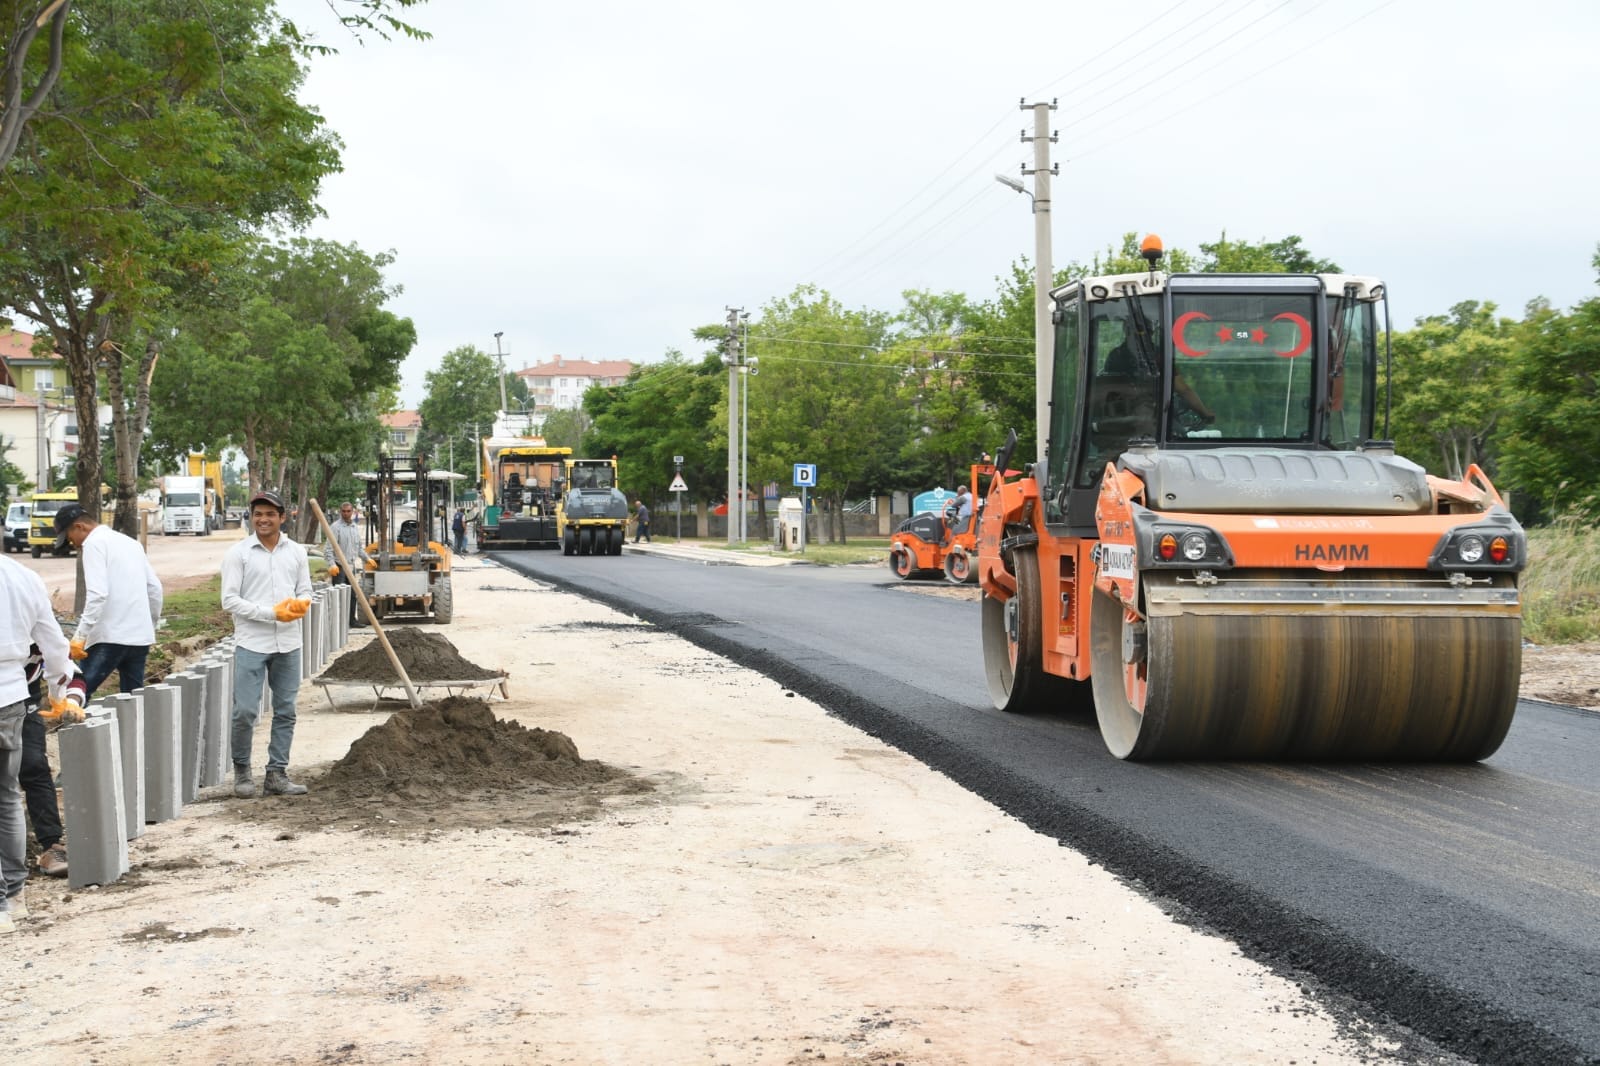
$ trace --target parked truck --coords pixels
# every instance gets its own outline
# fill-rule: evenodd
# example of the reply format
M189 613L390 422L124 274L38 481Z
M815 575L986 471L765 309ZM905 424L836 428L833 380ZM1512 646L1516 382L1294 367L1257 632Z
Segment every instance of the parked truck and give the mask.
M162 532L165 537L191 533L197 536L209 535L212 530L210 517L215 508L208 506L208 496L214 495L204 476L170 475L162 479Z
M204 510L207 528L212 531L222 529L224 522L225 489L221 461L210 459L202 452L190 452L186 458L186 475L203 479L205 485L204 498Z

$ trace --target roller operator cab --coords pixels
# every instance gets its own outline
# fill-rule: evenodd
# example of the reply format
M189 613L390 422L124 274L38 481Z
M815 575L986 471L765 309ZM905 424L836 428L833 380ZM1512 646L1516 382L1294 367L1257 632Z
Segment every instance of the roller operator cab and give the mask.
M1051 401L1043 467L992 480L978 545L985 666L996 707L1013 712L1093 704L1103 738L1118 758L1452 760L1484 759L1499 747L1514 714L1520 671L1519 574L1526 560L1526 537L1483 471L1470 466L1459 481L1433 477L1377 437L1387 432L1387 312L1382 282L1344 275L1170 275L1152 273L1088 278L1053 291L1056 346L1037 383ZM1005 471L1015 435L995 463Z

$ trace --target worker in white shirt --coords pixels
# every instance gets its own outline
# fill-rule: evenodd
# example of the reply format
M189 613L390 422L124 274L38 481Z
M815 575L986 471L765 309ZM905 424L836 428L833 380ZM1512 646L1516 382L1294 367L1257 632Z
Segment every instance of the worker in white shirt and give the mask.
M311 587L307 554L303 546L281 533L286 507L275 492L260 491L250 500L248 518L254 533L227 551L222 563L221 606L233 615L235 639L231 747L234 770L234 794L242 799L256 795L251 767L254 727L259 717L263 683L270 687L273 714L263 791L269 795L303 795L308 788L289 779L287 771L296 720L296 701L301 679L302 636L299 622L310 605Z
M350 584L352 575L341 572L333 547L336 540L349 566L360 567L368 558L360 524L355 515L353 502L347 501L340 505L338 518L328 524L334 537L324 543L323 556L332 583ZM359 607L352 591L349 607L350 625L364 627L367 623L359 616Z
M34 644L42 654L53 716L80 722L86 697L83 681L70 657L69 645L54 616L42 578L7 558L0 557L0 934L13 932L16 920L26 915L24 888L27 878L23 797L19 783L23 720L28 710L26 668Z
M119 674L119 691L128 694L144 686L146 663L163 607L163 588L138 541L98 523L91 512L78 503L68 503L54 515L58 551L70 543L82 556L85 599L72 646L72 658L82 660L82 669L90 697L114 670Z

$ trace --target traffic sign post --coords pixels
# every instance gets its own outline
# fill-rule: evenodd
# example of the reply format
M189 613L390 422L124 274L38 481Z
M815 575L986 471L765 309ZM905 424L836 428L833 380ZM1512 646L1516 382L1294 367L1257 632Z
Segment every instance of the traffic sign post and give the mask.
M796 463L793 466L793 484L802 490L802 508L800 530L799 550L802 555L805 551L809 511L808 496L808 488L816 485L816 464Z
M677 494L675 507L676 513L677 540L681 543L682 497L682 493L688 489L681 475L681 467L685 457L676 454L673 458L675 469L674 478L669 490Z

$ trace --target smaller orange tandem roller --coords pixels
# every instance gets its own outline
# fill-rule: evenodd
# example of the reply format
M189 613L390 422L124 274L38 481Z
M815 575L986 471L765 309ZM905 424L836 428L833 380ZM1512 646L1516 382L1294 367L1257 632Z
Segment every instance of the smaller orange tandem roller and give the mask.
M1430 476L1387 442L1388 318L1382 282L1351 275L1167 275L1157 271L1160 242L1146 239L1150 273L1081 279L1054 291L1055 352L1037 384L1052 400L1036 463L990 480L977 542L985 665L996 707L1013 712L1093 704L1106 746L1119 758L1464 761L1489 757L1503 740L1515 711L1521 652L1518 576L1526 561L1526 535L1483 472L1471 466L1457 482ZM995 462L1003 472L1013 460L1014 435Z

